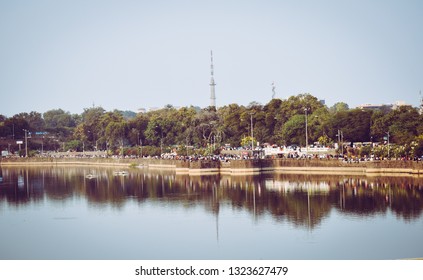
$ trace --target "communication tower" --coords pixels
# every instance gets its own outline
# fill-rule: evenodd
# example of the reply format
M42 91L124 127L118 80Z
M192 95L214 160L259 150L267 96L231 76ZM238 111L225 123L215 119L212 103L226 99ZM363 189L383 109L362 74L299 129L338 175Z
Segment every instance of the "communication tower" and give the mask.
M211 50L211 73L210 90L210 106L212 107L216 107L216 103L215 88L214 73L213 58L213 54Z

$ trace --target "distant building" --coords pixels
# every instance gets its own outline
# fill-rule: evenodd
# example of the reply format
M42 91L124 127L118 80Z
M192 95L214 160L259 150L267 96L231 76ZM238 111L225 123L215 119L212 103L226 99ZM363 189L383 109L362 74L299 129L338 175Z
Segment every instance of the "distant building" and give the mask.
M403 101L396 101L395 103L391 104L372 104L368 103L357 106L358 109L378 110L380 110L384 108L395 110L400 107L403 106L410 106Z
M140 108L138 109L138 113L145 113L155 111L162 109L163 108L155 107L151 107L147 109L145 108Z
M148 110L148 112L156 111L162 109L158 107L150 107Z
M397 101L392 105L392 109L395 110L400 107L405 106L411 106L407 104L403 101Z
M384 106L385 108L387 107L391 109L392 109L392 104L376 104L364 103L366 104L362 104L358 106L357 105L357 109L362 109L377 110L382 109Z

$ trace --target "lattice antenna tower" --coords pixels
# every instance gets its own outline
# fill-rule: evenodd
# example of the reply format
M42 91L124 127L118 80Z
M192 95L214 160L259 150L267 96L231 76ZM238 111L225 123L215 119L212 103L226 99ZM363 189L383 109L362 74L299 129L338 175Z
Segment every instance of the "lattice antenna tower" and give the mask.
M276 87L274 81L273 81L271 85L272 85L272 99L274 99L276 94L276 90L275 92Z
M210 106L212 107L216 107L216 101L215 88L214 73L213 57L213 53L211 49L211 73L210 90Z

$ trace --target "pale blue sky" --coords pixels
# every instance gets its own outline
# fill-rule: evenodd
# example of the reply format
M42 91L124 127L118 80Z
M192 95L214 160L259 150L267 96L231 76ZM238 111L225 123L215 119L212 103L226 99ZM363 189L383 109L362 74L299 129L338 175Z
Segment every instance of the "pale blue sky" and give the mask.
M276 85L276 97L284 99L292 95L307 92L321 99L325 99L328 107L341 100L353 107L365 103L392 103L398 100L417 106L419 101L419 90L423 89L423 1L386 0L372 1L353 0L347 1L288 1L264 0L168 1L162 0L140 1L84 1L80 0L64 1L16 1L0 0L0 113L9 116L21 112L37 111L42 113L51 109L60 108L77 114L94 103L108 110L118 109L135 111L139 108L160 107L166 105L207 107L210 102L210 49L214 54L217 107L232 103L247 105L253 100L265 105L272 97L272 80Z

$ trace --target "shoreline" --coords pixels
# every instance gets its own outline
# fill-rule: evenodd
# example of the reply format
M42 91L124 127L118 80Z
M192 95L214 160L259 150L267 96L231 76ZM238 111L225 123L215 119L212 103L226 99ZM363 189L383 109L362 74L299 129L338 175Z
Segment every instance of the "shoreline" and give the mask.
M391 160L387 161L361 162L348 163L335 160L322 160L270 159L236 160L228 162L212 161L195 161L191 162L179 160L157 159L117 159L95 158L83 158L79 159L71 158L62 158L58 159L54 158L20 158L18 159L2 159L0 162L0 167L27 166L65 166L69 165L84 166L98 166L128 168L132 167L137 168L145 168L151 170L169 170L179 174L194 176L213 175L217 174L238 176L262 174L264 173L309 174L363 175L366 176L381 176L385 175L394 176L423 176L423 162Z

